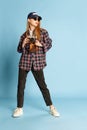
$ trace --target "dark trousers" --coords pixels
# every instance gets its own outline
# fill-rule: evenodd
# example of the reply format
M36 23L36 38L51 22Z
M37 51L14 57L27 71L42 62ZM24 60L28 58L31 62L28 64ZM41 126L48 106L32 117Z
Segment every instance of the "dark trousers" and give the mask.
M31 70L34 77L39 87L41 92L42 92L43 97L46 104L48 106L52 105L52 103L49 91L45 82L45 80L43 70L35 71L32 67L32 70ZM18 84L17 97L17 107L23 107L24 99L24 92L25 86L27 75L29 71L24 70L19 68Z

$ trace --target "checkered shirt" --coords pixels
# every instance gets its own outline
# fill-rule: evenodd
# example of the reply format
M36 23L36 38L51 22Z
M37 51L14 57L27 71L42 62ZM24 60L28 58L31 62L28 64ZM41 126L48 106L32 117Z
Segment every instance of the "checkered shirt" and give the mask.
M38 70L42 69L47 65L46 62L46 53L52 46L52 42L51 38L50 38L48 33L47 30L43 29L40 29L40 42L42 45L42 47L37 47L39 48L37 52L33 53L29 52L29 46L27 46L27 43L24 48L22 48L23 40L24 40L26 36L26 31L20 38L20 39L17 49L18 52L21 53L21 57L19 63L19 68L23 69L28 71L31 70L33 64L33 66L34 70Z

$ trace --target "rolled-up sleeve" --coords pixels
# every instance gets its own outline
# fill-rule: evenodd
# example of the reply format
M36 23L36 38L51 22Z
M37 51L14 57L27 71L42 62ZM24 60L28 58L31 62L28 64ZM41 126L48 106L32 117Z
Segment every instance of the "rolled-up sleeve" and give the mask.
M24 40L26 35L25 34L27 33L24 33L20 38L19 43L17 49L18 52L21 53L23 52L22 43L23 45L23 40Z
M43 46L44 53L46 53L52 46L52 40L49 36L48 32L45 30L43 34L43 41L41 41Z

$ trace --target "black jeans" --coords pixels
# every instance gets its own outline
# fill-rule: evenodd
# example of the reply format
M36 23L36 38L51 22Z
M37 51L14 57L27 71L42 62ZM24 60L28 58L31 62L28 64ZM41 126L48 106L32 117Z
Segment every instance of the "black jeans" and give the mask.
M47 106L53 105L52 104L52 103L49 91L45 82L45 80L43 70L36 71L32 68L31 70L34 77L41 91L45 102ZM23 107L24 99L24 92L25 86L27 75L29 71L24 70L19 68L18 84L17 97L17 107Z

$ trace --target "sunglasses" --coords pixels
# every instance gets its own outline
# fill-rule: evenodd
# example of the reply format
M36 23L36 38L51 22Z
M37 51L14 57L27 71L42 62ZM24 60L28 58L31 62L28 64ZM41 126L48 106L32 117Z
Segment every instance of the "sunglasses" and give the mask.
M34 17L33 20L35 20L36 22L36 20L40 21L41 19L38 17Z

